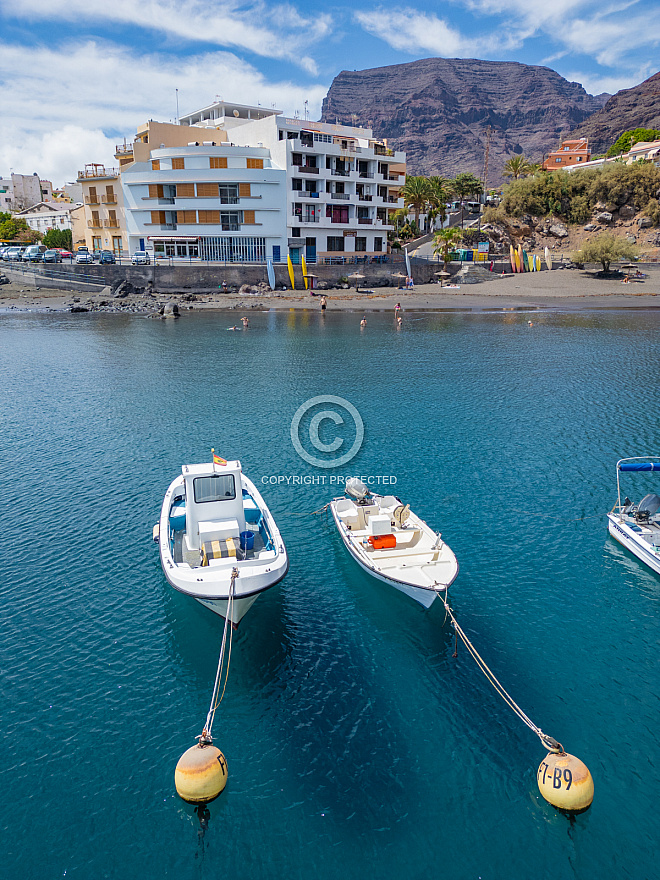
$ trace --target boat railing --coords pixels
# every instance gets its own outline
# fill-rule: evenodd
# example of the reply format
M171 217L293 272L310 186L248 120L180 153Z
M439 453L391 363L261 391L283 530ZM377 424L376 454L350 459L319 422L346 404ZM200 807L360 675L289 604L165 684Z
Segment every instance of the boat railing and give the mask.
M622 508L620 494L620 472L643 472L660 471L660 455L648 455L644 456L638 456L620 459L617 463L617 502L611 512L618 509L620 512ZM627 463L634 463L636 461L638 465L632 465L625 467L621 467Z

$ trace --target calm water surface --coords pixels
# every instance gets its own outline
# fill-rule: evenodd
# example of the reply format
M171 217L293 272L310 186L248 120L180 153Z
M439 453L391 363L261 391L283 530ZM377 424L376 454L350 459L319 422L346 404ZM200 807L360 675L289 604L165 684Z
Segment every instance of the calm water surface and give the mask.
M607 537L605 514L614 503L616 458L660 451L659 312L605 312L535 315L530 329L526 314L409 314L398 333L391 314L373 314L361 333L358 314L253 313L249 332L225 332L236 317L188 315L176 323L121 316L4 316L0 323L3 515L0 650L3 731L2 870L8 878L360 878L614 878L656 878L657 865L659 579ZM593 808L571 821L544 802L536 789L535 770L545 754L537 739L498 698L463 649L454 660L452 633L439 606L427 612L353 565L328 520L309 514L335 494L332 486L267 485L262 488L290 552L288 578L257 601L236 634L228 690L213 731L231 769L227 790L211 805L208 827L174 794L173 767L203 725L215 669L223 621L166 585L150 534L165 490L184 463L208 460L210 446L240 461L255 482L281 475L395 475L397 493L445 537L460 559L460 574L450 593L458 619L510 692L535 722L588 764L597 788ZM319 471L298 457L289 438L292 415L305 400L318 394L339 394L357 407L366 426L363 448L347 469ZM625 490L638 500L648 484L635 476Z

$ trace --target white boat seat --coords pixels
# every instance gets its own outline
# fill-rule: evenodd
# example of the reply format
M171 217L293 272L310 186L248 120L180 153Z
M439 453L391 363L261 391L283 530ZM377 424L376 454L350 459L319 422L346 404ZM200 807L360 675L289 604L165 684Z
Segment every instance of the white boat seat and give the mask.
M239 538L240 532L239 524L237 520L210 521L199 521L199 528L200 544L212 541L223 540L230 538Z
M392 495L388 495L383 497L380 501L380 510L384 513L392 513L395 508L400 505L399 501L396 497Z

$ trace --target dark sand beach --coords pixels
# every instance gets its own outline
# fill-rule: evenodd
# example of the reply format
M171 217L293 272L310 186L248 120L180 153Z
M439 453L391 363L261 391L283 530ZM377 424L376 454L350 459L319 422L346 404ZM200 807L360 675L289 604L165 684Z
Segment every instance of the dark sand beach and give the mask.
M383 287L368 291L332 290L325 292L328 311L339 310L371 311L393 309L398 301L405 311L428 310L581 309L660 308L660 267L646 268L647 277L644 281L625 284L617 278L600 278L589 272L565 269L517 275L498 276L486 282L463 285L459 288L441 288L439 284L418 285L411 291ZM76 307L88 310L154 312L165 303L173 301L180 303L181 310L270 309L308 309L320 311L320 293L314 296L305 291L278 291L268 295L198 294L191 300L189 294L157 293L153 296L133 296L121 299L114 298L109 287L98 293L33 288L14 282L0 287L0 312L15 311L62 311Z

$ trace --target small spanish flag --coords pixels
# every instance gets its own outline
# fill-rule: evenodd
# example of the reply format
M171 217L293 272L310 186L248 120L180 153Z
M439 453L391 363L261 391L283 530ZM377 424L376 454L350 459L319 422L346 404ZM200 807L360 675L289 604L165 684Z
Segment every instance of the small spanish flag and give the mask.
M216 451L212 447L212 452L213 462L214 464L223 465L221 466L227 465L227 461L214 452Z

